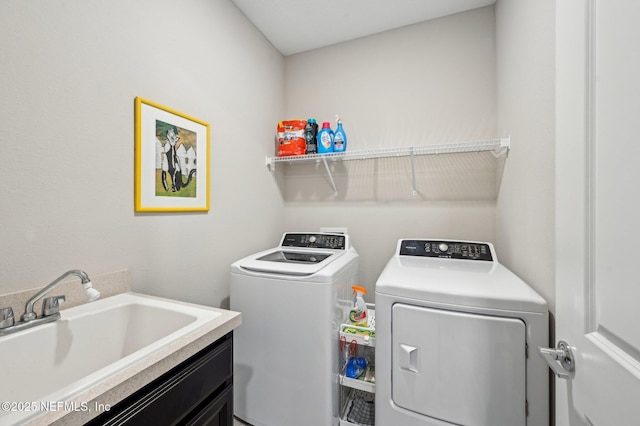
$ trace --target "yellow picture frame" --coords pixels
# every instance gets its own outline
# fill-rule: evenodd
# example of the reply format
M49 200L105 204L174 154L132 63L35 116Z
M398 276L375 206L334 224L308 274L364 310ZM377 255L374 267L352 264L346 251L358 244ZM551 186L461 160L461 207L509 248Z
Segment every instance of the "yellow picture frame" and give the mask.
M210 211L210 125L203 121L140 97L135 97L135 212L195 212Z

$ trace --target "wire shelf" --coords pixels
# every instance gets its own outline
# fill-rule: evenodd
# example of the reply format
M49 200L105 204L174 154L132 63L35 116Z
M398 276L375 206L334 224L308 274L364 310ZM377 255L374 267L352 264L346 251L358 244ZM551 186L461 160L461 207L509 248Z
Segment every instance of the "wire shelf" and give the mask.
M272 170L276 163L312 162L322 160L341 161L358 160L378 158L397 157L419 155L431 155L488 151L494 151L496 155L500 155L510 148L510 138L503 138L487 140L466 142L445 143L443 144L396 148L375 149L352 151L337 153L313 154L296 156L276 157L267 157L266 163Z
M277 157L266 157L266 164L270 171L274 173L277 163L293 164L298 163L323 163L328 178L333 191L334 196L338 196L338 190L329 166L330 162L400 157L410 157L411 163L412 195L417 196L416 174L414 160L415 156L484 152L489 151L497 158L507 153L510 148L510 137L466 142L456 142L430 145L407 147L363 150L338 153L315 154L295 156Z

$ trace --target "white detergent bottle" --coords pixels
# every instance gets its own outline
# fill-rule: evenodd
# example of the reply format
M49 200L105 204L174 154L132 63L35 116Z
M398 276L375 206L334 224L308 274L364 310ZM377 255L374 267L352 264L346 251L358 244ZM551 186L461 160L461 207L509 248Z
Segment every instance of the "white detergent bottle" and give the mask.
M349 316L350 323L355 326L367 327L368 323L368 316L366 304L363 298L364 294L367 292L365 288L360 286L351 286L356 295L354 306L350 311Z

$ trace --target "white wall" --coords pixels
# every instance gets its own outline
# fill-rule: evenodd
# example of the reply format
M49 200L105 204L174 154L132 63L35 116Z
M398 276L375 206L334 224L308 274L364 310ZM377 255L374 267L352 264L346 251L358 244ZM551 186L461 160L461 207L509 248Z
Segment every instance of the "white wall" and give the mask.
M432 144L453 141L465 141L496 137L495 124L495 27L493 6L417 24L357 40L287 57L285 67L285 111L287 119L315 117L319 121L333 121L335 113L341 114L348 137L348 150ZM288 202L296 194L285 194L284 224L290 229L317 229L322 226L346 226L360 255L362 284L369 288L368 300L372 301L375 280L394 251L397 240L403 237L434 237L495 241L495 201L458 201L425 199L417 196L414 200L364 200L351 180L349 188L350 198L326 199L322 202ZM309 183L326 192L327 184L324 177ZM395 188L397 192L411 192L411 187L402 185Z
M526 0L497 0L496 7L497 74L498 88L497 105L498 133L511 135L512 149L506 162L502 185L497 205L497 249L503 263L536 289L549 302L551 311L555 312L555 125L555 12L553 0L530 1Z
M282 207L276 186L264 166L264 155L271 154L274 124L283 114L283 58L228 0L144 1L10 0L0 2L0 109L2 160L0 187L0 294L43 286L69 268L83 268L91 275L131 269L135 291L224 307L228 294L228 265L234 260L272 244L280 236ZM211 209L209 213L169 214L134 214L134 97L140 96L211 123Z

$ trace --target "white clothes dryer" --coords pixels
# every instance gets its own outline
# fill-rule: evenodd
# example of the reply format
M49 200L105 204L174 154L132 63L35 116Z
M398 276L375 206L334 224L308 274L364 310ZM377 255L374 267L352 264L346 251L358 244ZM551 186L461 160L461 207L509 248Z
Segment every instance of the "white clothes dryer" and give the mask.
M548 345L548 309L546 301L523 281L498 262L494 247L488 243L421 239L403 239L398 242L396 253L388 262L377 281L375 294L377 339L376 350L376 424L412 426L547 426L549 422L549 371L543 360L535 352L535 348Z
M244 258L231 265L230 288L230 309L242 312L242 325L234 331L234 413L236 417L255 426L327 426L335 423L338 415L338 341L339 325L345 317L344 310L338 302L350 297L352 285L357 284L359 256L350 243L348 235L328 233L285 233L279 246Z

